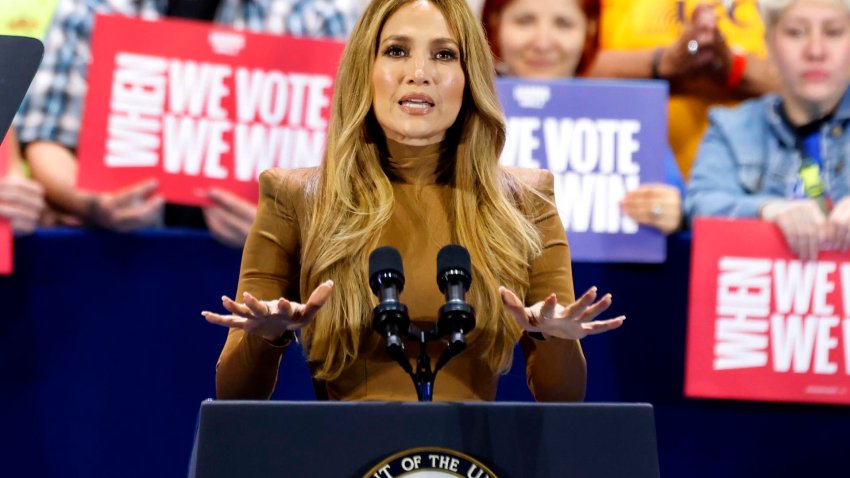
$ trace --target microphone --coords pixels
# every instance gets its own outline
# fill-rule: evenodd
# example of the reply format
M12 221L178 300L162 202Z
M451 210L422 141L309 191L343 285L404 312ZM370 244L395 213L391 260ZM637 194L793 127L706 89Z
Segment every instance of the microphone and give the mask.
M439 315L437 327L438 335L448 335L449 346L441 356L437 364L437 371L453 357L465 349L466 345L465 335L475 328L475 312L473 307L465 301L465 294L469 289L472 281L471 260L468 251L460 245L451 244L443 247L439 252L437 258L437 281L439 289L445 296L446 302L439 310Z
M372 291L379 299L378 305L374 308L372 325L373 329L386 338L386 347L389 355L397 361L408 373L412 373L412 369L404 351L404 344L399 334L409 327L409 317L407 307L399 301L399 295L403 290L405 281L400 253L394 247L386 246L374 250L369 257L369 284Z

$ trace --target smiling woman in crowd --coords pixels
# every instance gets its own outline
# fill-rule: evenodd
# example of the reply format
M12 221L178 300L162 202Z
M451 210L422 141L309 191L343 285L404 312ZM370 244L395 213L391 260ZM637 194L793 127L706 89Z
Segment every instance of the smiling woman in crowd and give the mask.
M482 17L492 51L497 59L496 68L500 75L549 80L567 78L583 74L594 61L598 48L598 26L600 11L600 0L485 0L482 11ZM652 183L644 184L629 192L621 202L623 212L641 224L657 228L667 235L679 229L682 223L682 178L671 152L667 152L665 170L668 184Z

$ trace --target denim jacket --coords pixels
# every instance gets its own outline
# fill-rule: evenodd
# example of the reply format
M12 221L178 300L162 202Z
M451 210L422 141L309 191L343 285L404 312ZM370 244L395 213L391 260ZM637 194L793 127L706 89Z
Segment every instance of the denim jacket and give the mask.
M757 218L763 205L772 199L792 197L802 159L792 131L780 116L780 98L775 95L767 95L743 103L734 108L713 108L709 114L709 127L700 146L685 196L685 212L689 219L701 216L721 216L733 218ZM826 192L835 204L850 193L850 96L849 89L844 95L832 119L824 124L820 130L823 165L821 176Z

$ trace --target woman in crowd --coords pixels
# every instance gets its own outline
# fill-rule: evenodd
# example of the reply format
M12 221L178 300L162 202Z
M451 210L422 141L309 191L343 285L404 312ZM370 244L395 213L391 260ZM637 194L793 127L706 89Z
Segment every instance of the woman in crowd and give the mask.
M434 400L493 400L500 372L508 370L516 341L523 343L530 389L538 400L580 400L584 396L586 369L578 338L619 327L625 319L592 320L612 303L609 294L596 301L595 287L574 302L569 252L564 231L553 203L553 179L550 172L500 169L497 161L505 139L505 128L492 80L493 64L482 29L464 0L374 0L353 32L340 63L323 163L318 169L266 171L261 177L261 196L257 217L245 246L236 302L224 296L223 305L232 315L203 312L208 321L231 328L217 367L218 398L267 398L272 394L283 349L299 330L320 397L335 399L413 400L417 396L408 376L383 350L383 341L371 328L371 310L376 302L369 289L366 264L369 253L382 244L397 248L403 257L407 280L401 297L414 323L422 327L435 323L435 313L444 300L434 282L436 253L444 244L459 243L470 251L474 279L467 298L477 311L477 323L465 352L450 362L436 377ZM300 297L301 304L282 297ZM542 333L539 341L528 333Z
M501 75L540 79L568 78L584 74L593 62L598 50L598 24L600 9L600 0L485 0L482 10L482 18L492 51L497 60L496 68ZM665 164L669 184L645 184L628 193L621 203L624 212L641 224L657 228L666 234L679 230L682 222L681 191L683 186L680 172L671 155Z
M733 105L742 100L774 91L778 88L775 72L766 57L764 30L754 0L718 1L714 0L606 0L602 4L600 27L600 52L588 71L587 76L611 78L653 78L667 81L670 88L670 99L668 105L668 131L670 143L684 177L689 176L699 142L707 127L707 110L712 105Z
M847 92L850 81L850 0L762 0L760 6L766 26L766 38L771 57L779 73L781 89L778 95L769 95L744 103L735 109L717 108L710 113L710 127L701 144L686 196L686 210L690 218L702 216L723 216L737 218L759 218L777 223L791 249L804 260L816 258L819 250L830 249L847 250L850 245L850 167L850 97Z

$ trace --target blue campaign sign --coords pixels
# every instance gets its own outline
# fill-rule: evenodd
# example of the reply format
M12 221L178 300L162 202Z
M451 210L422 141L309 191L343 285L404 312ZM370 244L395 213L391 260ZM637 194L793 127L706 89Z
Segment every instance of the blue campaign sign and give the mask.
M664 182L664 159L667 148L667 84L659 81L608 81L571 79L549 82L499 78L496 85L506 115L507 139L501 158L502 165L548 169L554 174L556 203L569 240L573 260L588 262L664 262L666 255L666 239L658 229L639 225L621 212L619 203L626 193L642 184Z

